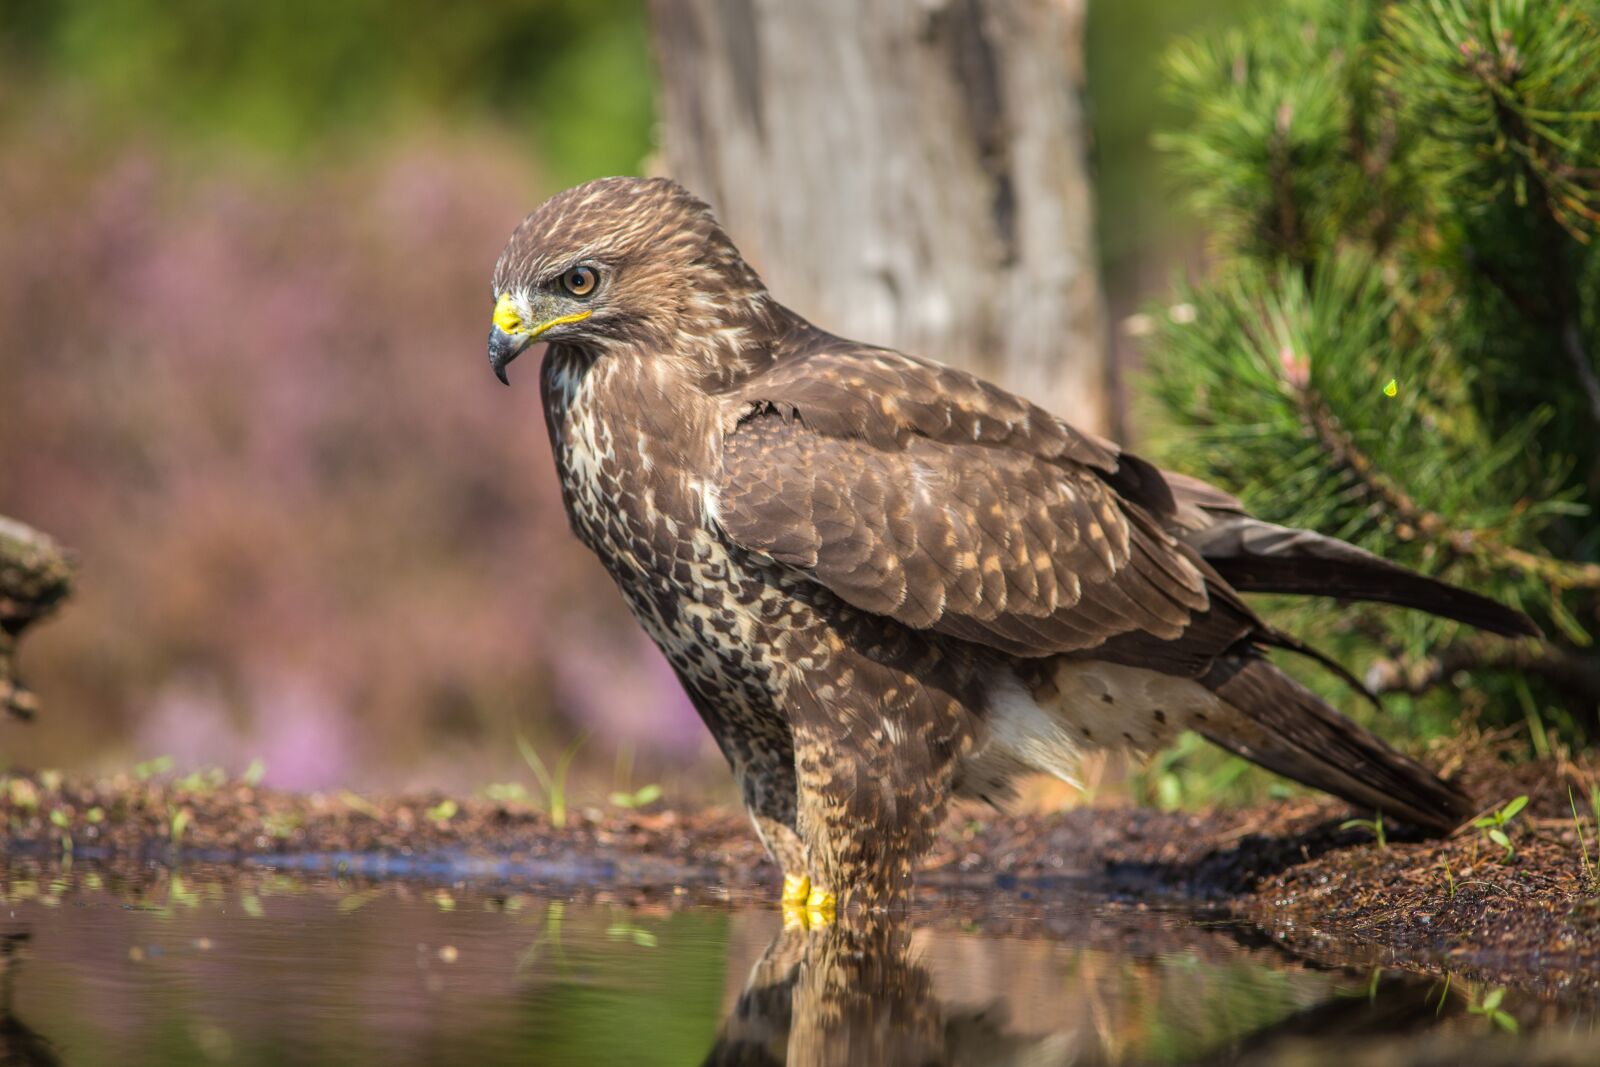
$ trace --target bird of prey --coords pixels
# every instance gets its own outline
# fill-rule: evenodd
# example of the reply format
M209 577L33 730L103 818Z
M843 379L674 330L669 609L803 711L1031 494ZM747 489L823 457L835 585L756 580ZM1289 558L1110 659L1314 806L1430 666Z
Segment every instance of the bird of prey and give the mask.
M732 768L758 835L785 874L784 899L828 910L852 900L874 908L900 902L950 796L1003 801L1017 775L1038 770L1068 777L1084 751L1098 745L1152 751L1186 728L1270 770L1431 831L1449 831L1475 812L1472 799L1342 715L1268 661L1266 649L1301 647L1256 616L1242 592L1311 593L1408 605L1507 635L1538 632L1526 616L1328 537L1253 520L1233 497L1200 481L1168 472L981 379L930 360L830 335L776 301L701 200L667 179L608 178L569 189L546 202L518 225L495 266L489 360L498 378L533 341L548 342L540 374L543 406L566 510L575 534L600 557L637 618L666 655Z

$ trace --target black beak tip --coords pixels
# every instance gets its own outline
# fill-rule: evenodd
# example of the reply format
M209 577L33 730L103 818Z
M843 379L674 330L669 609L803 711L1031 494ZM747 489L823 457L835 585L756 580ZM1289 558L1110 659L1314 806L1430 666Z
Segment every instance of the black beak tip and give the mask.
M510 385L506 368L527 346L526 337L513 337L496 326L491 331L488 344L488 356L491 367L496 377L505 385Z

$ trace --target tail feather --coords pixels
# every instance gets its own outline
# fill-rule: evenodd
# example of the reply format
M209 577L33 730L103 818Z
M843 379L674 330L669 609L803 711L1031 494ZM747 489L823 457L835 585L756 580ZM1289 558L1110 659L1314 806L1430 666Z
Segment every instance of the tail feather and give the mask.
M1462 824L1477 811L1473 798L1423 766L1397 752L1367 730L1343 716L1257 653L1220 657L1200 681L1239 714L1198 724L1200 732L1214 743L1279 774L1333 794L1367 810L1375 810L1442 834Z
M1375 601L1419 609L1506 636L1541 636L1538 626L1526 615L1489 598L1412 571L1348 543L1315 532L1284 527L1240 515L1230 515L1208 526L1186 533L1184 537L1237 591L1246 592L1322 595L1351 600Z

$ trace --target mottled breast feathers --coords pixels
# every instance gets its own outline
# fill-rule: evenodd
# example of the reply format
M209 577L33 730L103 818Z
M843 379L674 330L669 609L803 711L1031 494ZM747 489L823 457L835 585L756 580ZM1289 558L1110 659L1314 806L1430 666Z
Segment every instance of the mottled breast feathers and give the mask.
M732 400L736 422L724 436L716 518L732 541L800 570L856 608L1023 656L1046 656L1102 647L1120 635L1142 633L1163 641L1177 640L1210 605L1208 567L1161 528L1155 516L1117 490L1144 491L1154 508L1171 507L1171 495L1154 469L1125 462L1113 446L1071 429L1042 410L953 369L873 349L816 354L763 375Z

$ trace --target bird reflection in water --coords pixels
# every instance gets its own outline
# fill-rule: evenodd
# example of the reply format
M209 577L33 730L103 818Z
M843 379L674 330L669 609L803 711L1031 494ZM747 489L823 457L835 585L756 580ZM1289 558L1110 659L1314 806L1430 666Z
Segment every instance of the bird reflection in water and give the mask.
M915 961L908 926L868 917L864 921L810 929L791 923L778 934L758 962L706 1061L708 1065L784 1064L808 1067L841 1064L973 1064L1052 1063L1063 1060L1067 1041L1061 1034L1008 1036L1005 1009L998 1004L983 1010L947 1009L936 996L932 975Z
M791 1067L829 1067L846 1064L901 1065L1049 1065L1142 1062L1155 1048L1129 1047L1118 1035L1120 1023L1076 1010L1079 999L1097 1000L1091 965L1076 974L1083 986L1062 988L1061 1012L1052 1028L1014 1027L1006 1004L999 1000L983 1006L946 1004L938 994L933 973L921 963L908 925L870 918L813 929L790 924L775 937L755 966L704 1063L718 1067L785 1064ZM1433 981L1412 976L1388 976L1367 982L1353 975L1325 987L1322 995L1242 1018L1213 1001L1218 1016L1230 1017L1235 1027L1190 1029L1174 1018L1158 989L1146 990L1155 998L1130 1013L1148 1027L1163 1015L1190 1044L1187 1063L1274 1063L1290 1047L1335 1049L1360 1036L1402 1044L1407 1033L1454 1050L1474 1034L1453 1032L1452 1021L1464 1018L1465 1002ZM1206 980L1190 969L1187 977L1168 971L1169 978L1203 1001L1208 995ZM1167 971L1160 962L1150 960L1151 971Z
M25 931L0 934L0 1064L21 1067L55 1067L62 1062L52 1044L17 1017L13 1007L17 974L26 955L31 935Z

